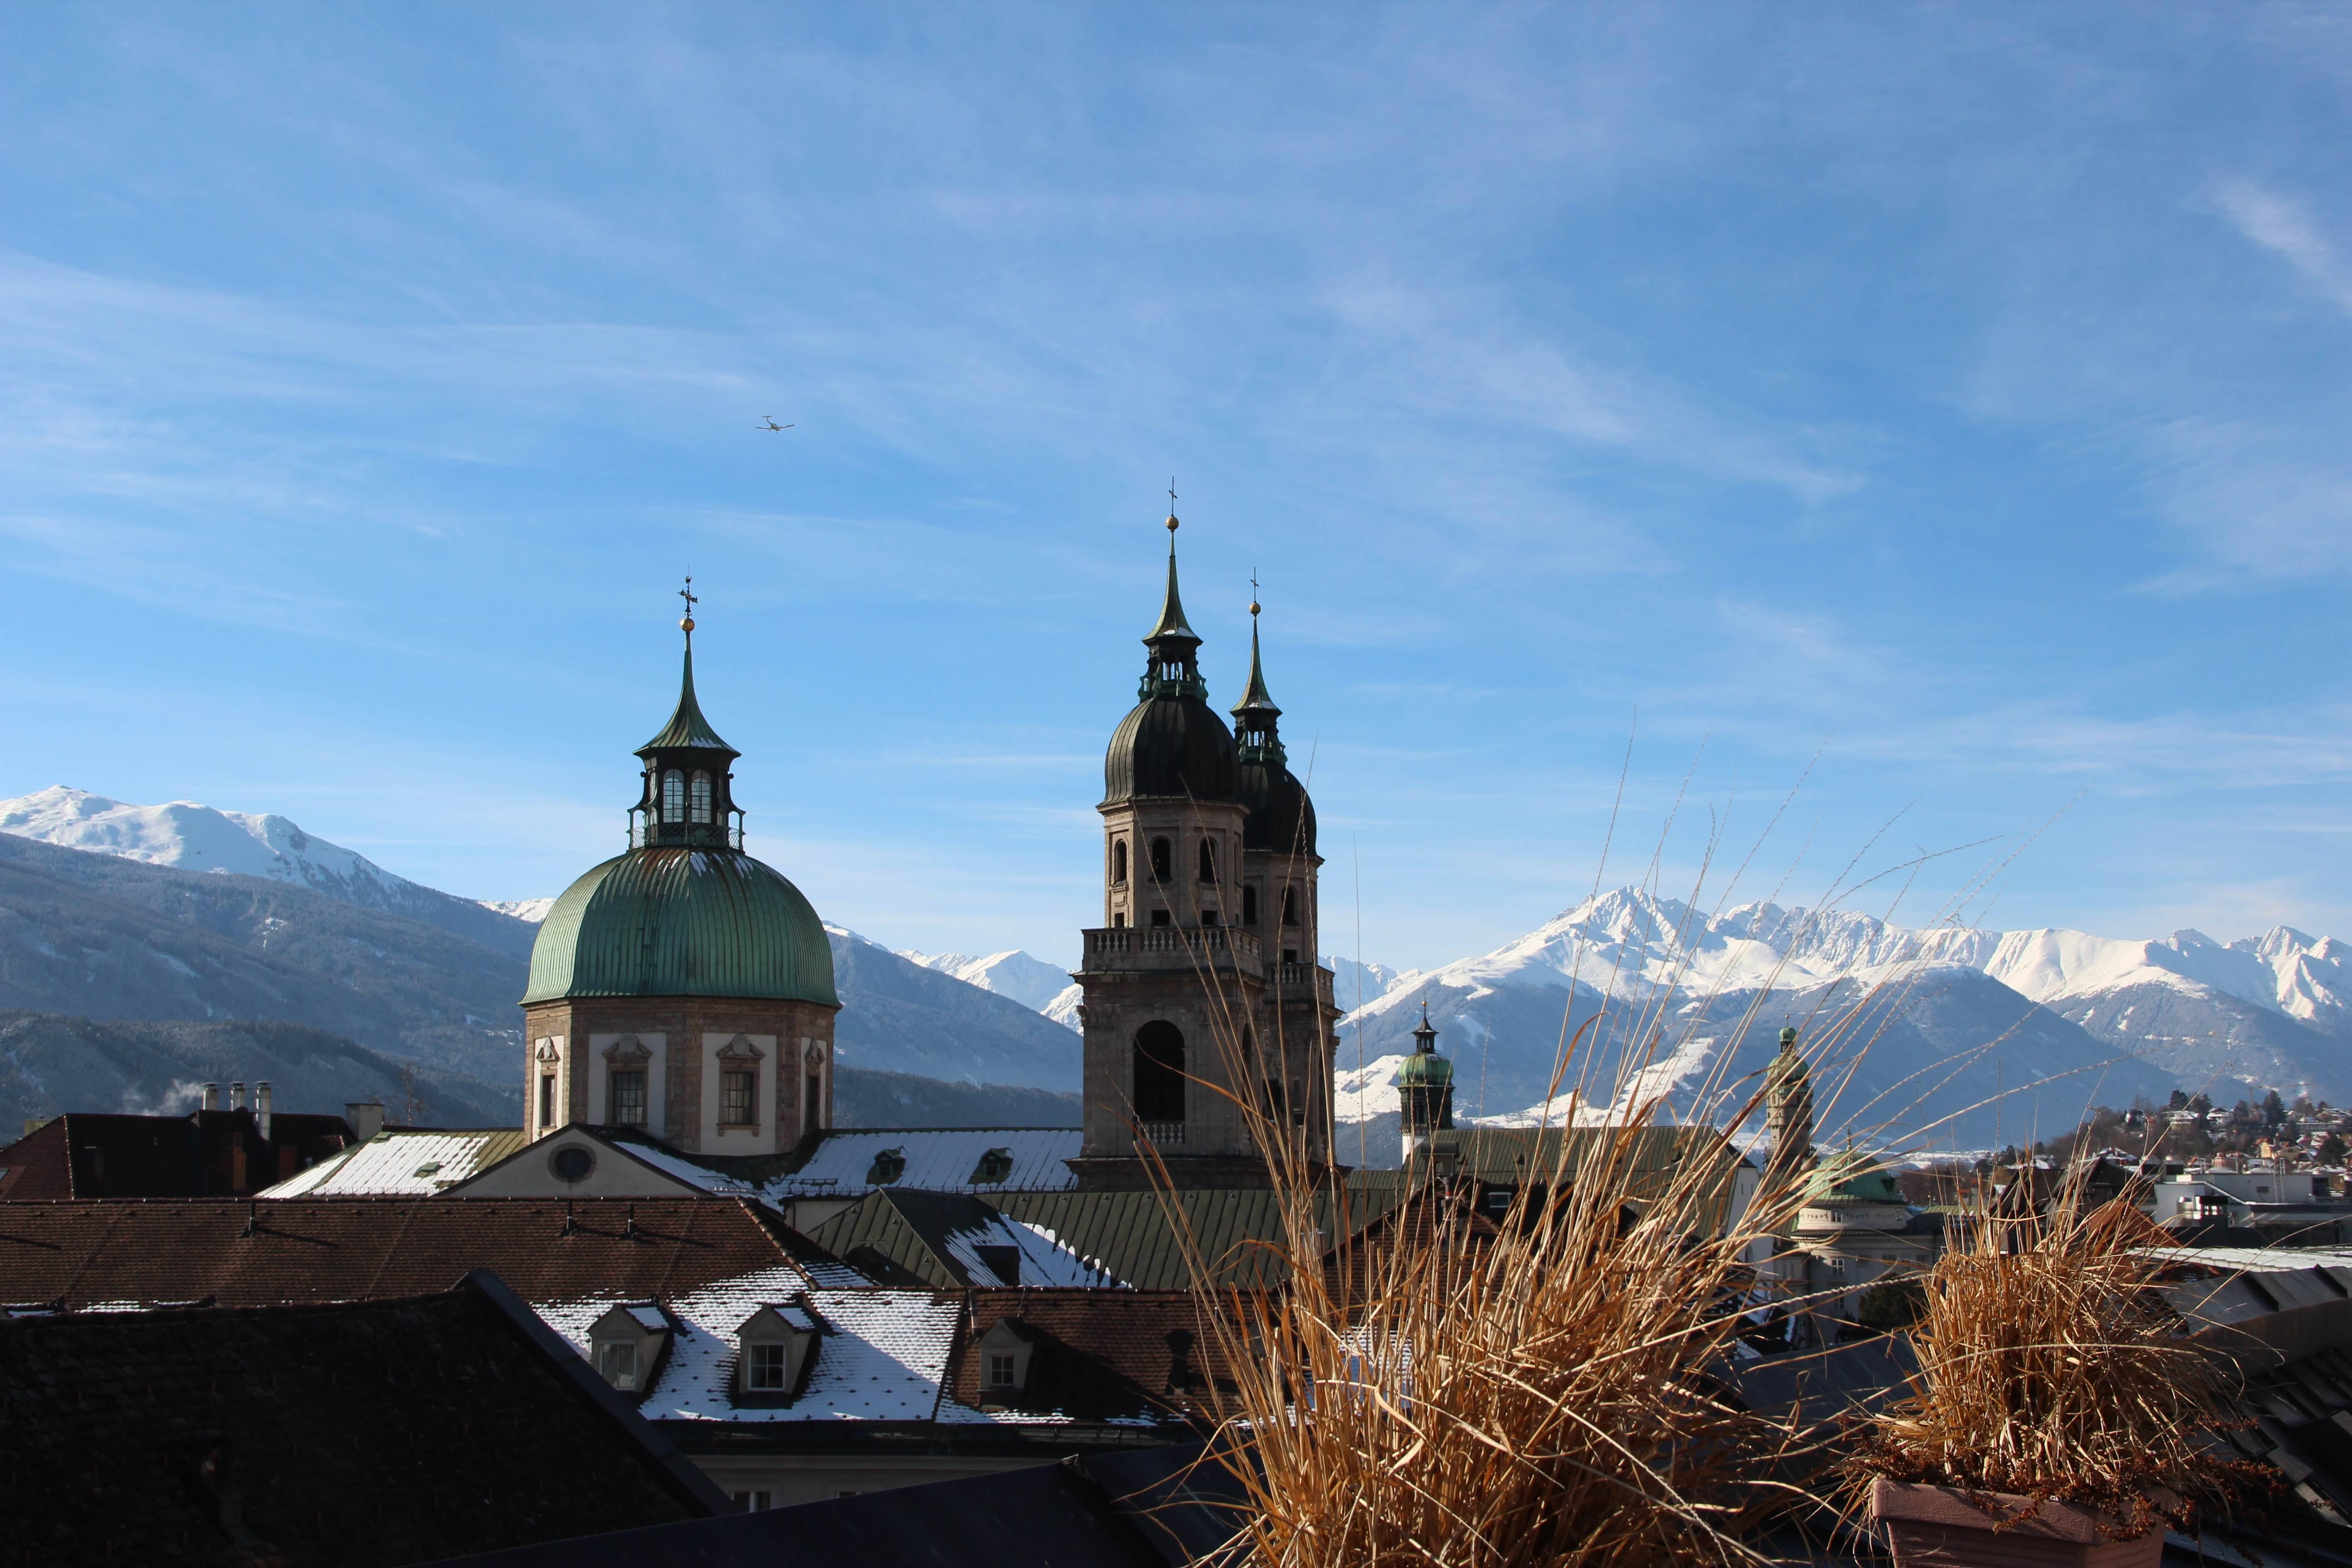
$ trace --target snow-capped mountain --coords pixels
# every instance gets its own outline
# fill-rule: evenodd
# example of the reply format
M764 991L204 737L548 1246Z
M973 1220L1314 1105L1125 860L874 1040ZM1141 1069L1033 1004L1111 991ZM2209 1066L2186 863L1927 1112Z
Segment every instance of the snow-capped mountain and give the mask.
M528 957L533 932L474 900L458 899L389 872L355 852L308 833L284 816L224 811L187 800L150 806L128 804L60 784L0 803L0 833L173 868L257 877L304 888L358 908L406 917Z
M285 816L222 811L194 802L177 801L153 806L131 805L58 784L15 800L0 801L0 831L78 848L95 850L158 865L262 877L293 882L365 907L389 908L421 889L343 847L310 836Z
M1404 976L1402 972L1377 963L1366 963L1326 954L1320 963L1334 973L1334 997L1339 1007L1351 1009L1381 997L1395 987Z
M978 957L958 953L929 954L904 949L898 955L916 963L1012 999L1073 1030L1080 1028L1076 1009L1082 994L1068 973L1017 949Z
M524 900L478 900L484 907L502 915L534 925L543 922L555 900L551 897Z
M1652 1074L1688 1083L1726 1051L1759 1048L1786 1021L1813 1027L1847 1007L1862 1004L1874 1041L1852 1089L1885 1097L1870 1121L1898 1107L1912 1122L1933 1121L1979 1098L2002 1102L1967 1116L1965 1126L1990 1136L2023 1120L2063 1120L2069 1095L2119 1104L2179 1086L2230 1099L2272 1088L2341 1100L2352 1096L2352 979L2346 944L2284 929L2227 944L2189 931L2155 941L2122 941L2063 931L1913 931L1864 914L1750 904L1711 916L1679 901L1624 889L1590 900L1493 952L1406 975L1341 1025L1343 1062L1360 1028L1367 1059L1405 1051L1424 994L1455 1061L1459 1112L1503 1115L1543 1100L1564 1029L1603 1011L1620 1026L1647 1017L1675 1049ZM2019 1087L2056 1077L2065 1086L2033 1091L2026 1111ZM1377 1111L1375 1085L1360 1085L1363 1111Z

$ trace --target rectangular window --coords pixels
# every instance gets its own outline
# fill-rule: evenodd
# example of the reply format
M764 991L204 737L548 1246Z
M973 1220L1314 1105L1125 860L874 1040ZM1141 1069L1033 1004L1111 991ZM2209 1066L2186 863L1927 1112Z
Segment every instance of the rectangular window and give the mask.
M1014 1356L1010 1352L991 1352L987 1356L986 1386L995 1389L1009 1389L1014 1387Z
M635 1390L638 1373L638 1346L632 1342L608 1342L600 1348L599 1371L611 1386L623 1391Z
M555 1079L551 1073L541 1076L539 1092L539 1123L542 1131L554 1124L554 1099Z
M719 1121L721 1126L745 1127L756 1125L755 1108L755 1077L751 1071L728 1070L722 1074Z
M785 1391L786 1347L782 1342L753 1342L746 1346L745 1385L748 1391L779 1393Z
M730 1499L743 1511L764 1511L772 1507L772 1493L769 1489L730 1490Z
M646 1126L646 1073L644 1069L616 1070L610 1074L610 1124L641 1127Z

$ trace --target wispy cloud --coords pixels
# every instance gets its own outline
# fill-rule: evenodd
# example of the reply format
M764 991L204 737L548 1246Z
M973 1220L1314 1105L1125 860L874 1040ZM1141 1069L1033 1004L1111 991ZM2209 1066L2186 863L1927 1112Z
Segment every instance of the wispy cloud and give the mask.
M2223 210L2246 237L2287 261L2338 308L2352 315L2352 268L2324 237L2307 207L2299 200L2248 182L2234 182L2222 185L2217 195Z

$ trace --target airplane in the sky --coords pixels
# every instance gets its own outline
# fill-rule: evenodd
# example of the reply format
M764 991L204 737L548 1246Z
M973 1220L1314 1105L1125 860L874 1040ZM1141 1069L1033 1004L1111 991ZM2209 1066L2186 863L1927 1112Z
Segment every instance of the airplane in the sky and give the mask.
M793 424L779 425L773 421L772 415L763 416L766 424L754 428L773 431L780 431L794 427Z

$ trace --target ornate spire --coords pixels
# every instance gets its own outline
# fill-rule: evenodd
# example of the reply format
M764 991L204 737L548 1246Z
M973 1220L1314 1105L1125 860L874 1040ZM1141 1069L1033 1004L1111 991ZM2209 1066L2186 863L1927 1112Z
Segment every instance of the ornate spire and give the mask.
M1167 587L1160 619L1142 639L1151 655L1140 685L1139 699L1166 695L1190 695L1205 698L1205 684L1199 676L1196 655L1202 639L1190 627L1181 603L1174 535L1180 525L1172 509L1175 494L1171 479L1171 510L1165 522L1170 534Z
M1244 763L1270 763L1279 765L1287 761L1277 735L1277 722L1281 710L1271 699L1263 675L1257 621L1262 608L1256 598L1257 581L1253 577L1251 664L1247 686L1241 702L1233 709L1240 760Z
M698 598L691 593L691 576L679 595L687 603L687 612L678 625L685 637L681 695L674 713L663 729L635 752L642 757L659 750L686 749L722 752L730 759L740 754L719 736L698 707L694 688L691 636L696 625L691 611Z
M695 602L690 577L681 594L688 606L679 626L686 638L679 700L670 720L635 753L643 761L643 793L631 812L631 848L667 847L741 848L741 814L731 798L731 763L740 754L717 733L699 708L694 686L691 638Z

